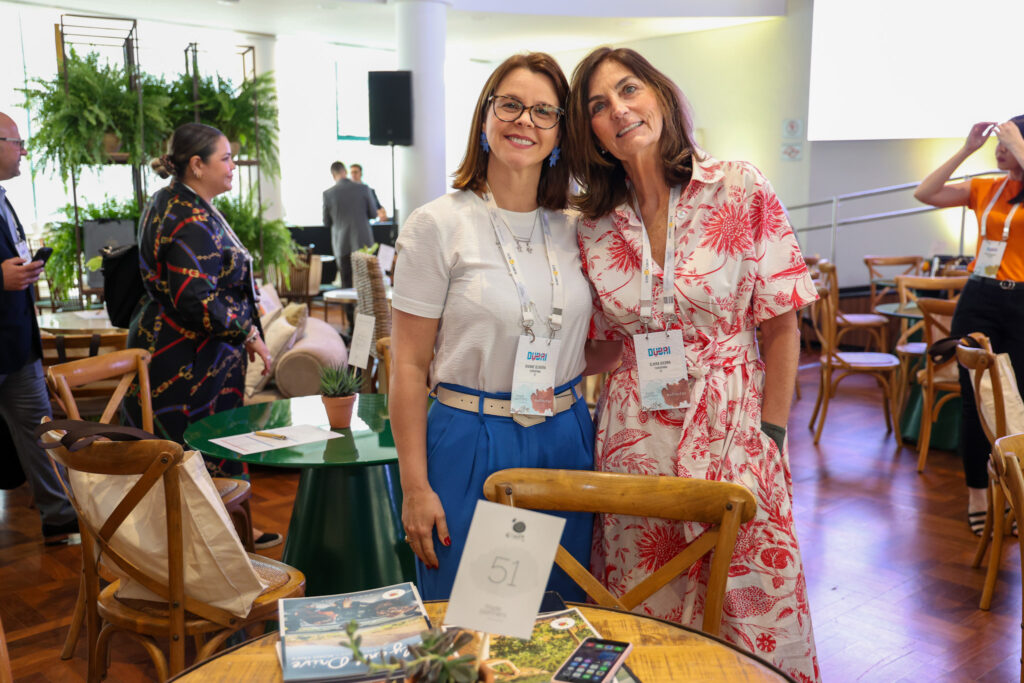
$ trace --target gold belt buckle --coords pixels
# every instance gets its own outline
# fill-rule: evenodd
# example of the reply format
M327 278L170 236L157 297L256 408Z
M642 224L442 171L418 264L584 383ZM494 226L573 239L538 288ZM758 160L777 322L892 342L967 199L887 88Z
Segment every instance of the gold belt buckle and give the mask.
M546 416L540 415L533 415L513 413L511 416L516 423L524 427L530 427L540 423L546 420Z

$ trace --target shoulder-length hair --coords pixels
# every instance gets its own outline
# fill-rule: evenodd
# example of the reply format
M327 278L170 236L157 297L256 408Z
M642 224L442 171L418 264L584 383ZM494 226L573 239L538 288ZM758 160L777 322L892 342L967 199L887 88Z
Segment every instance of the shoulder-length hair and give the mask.
M693 157L698 154L693 143L693 123L689 105L681 91L670 79L636 51L628 48L613 48L605 46L595 49L580 62L574 70L566 118L567 139L566 153L571 171L581 186L580 194L573 197L572 203L586 218L595 219L607 214L627 199L626 172L621 161L601 151L600 144L592 130L589 103L591 78L598 67L606 60L614 60L631 71L654 91L662 111L664 123L659 145L665 180L670 186L687 184L692 176Z
M487 81L478 98L464 158L454 174L453 188L480 192L485 189L487 178L488 153L483 150L480 139L483 130L490 98L503 79L516 69L522 68L547 77L553 85L558 98L557 105L564 109L569 91L568 81L557 62L548 53L532 52L511 56L495 69ZM537 191L537 201L540 206L553 210L562 210L568 205L569 185L569 165L564 161L553 166L543 163ZM559 137L562 145L566 137L564 133ZM560 121L558 125L563 126L564 122Z

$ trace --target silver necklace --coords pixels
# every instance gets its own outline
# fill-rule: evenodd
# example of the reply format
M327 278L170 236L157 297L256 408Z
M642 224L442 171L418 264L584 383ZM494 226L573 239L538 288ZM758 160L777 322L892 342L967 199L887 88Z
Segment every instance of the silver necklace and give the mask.
M532 238L535 233L538 221L540 208L538 208L535 212L533 224L529 235L525 237L521 237L515 234L507 224L505 226L509 233L515 241L517 251L521 253L523 252L525 246L527 253L533 253L532 244Z

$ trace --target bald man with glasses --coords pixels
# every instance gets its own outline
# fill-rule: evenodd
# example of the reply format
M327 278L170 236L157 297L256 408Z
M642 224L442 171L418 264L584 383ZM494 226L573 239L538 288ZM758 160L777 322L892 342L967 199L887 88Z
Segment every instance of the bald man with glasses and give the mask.
M44 416L51 417L51 410L41 363L42 351L32 286L43 274L43 261L32 261L24 230L8 198L4 186L0 185L0 349L0 414L9 427L19 462L29 484L35 504L41 515L44 541L48 546L65 542L69 534L78 531L77 518L61 487L47 455L37 444L33 431ZM0 113L0 183L19 176L21 158L26 155L25 141L20 137L16 123L4 113Z

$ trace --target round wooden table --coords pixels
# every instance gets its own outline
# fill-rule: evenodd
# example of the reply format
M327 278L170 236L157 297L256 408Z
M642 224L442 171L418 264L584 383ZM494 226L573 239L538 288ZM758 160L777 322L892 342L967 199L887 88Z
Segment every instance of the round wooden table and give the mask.
M724 641L670 622L607 608L569 603L578 608L603 637L631 642L635 646L625 664L645 683L716 682L744 683L794 681L775 667ZM249 683L278 683L284 680L275 649L279 637L275 632L234 647L192 667L171 680L210 683L245 681ZM424 604L433 625L442 623L447 602L428 602Z

